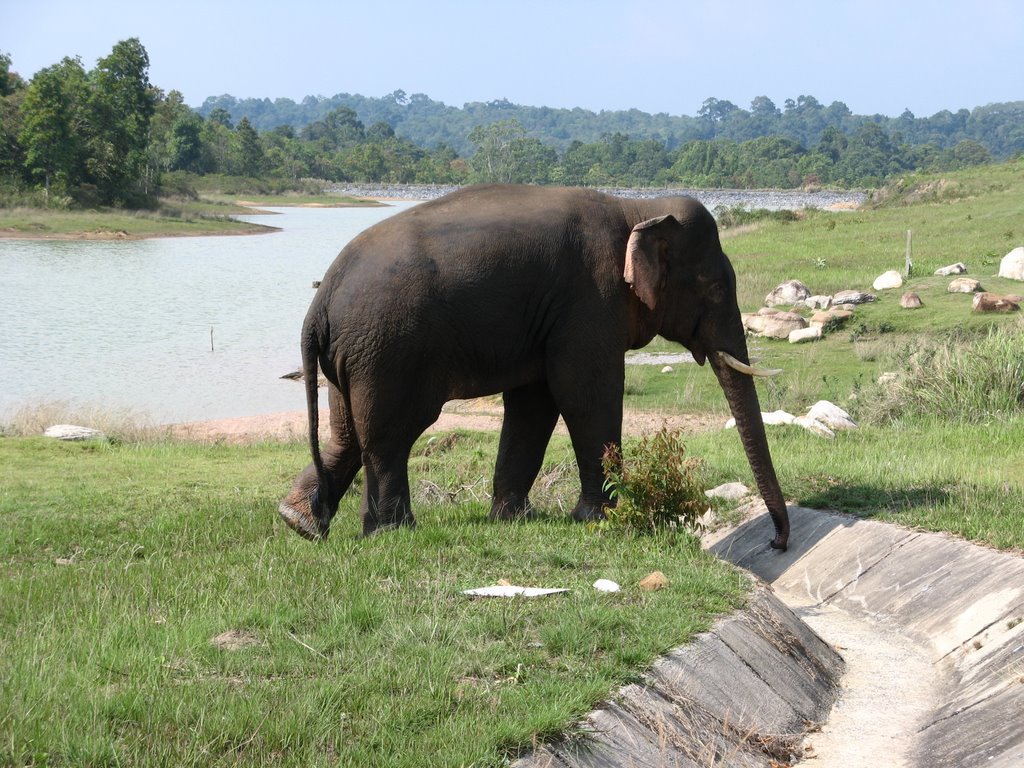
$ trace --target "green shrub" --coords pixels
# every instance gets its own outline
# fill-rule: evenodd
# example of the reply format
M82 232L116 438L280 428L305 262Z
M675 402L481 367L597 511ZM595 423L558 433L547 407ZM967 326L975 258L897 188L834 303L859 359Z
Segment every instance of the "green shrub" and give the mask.
M703 528L701 517L709 505L704 493L706 469L702 460L685 457L685 447L680 433L663 427L656 434L642 438L632 449L632 460L627 464L616 446L607 446L601 463L606 479L604 486L618 505L605 511L607 516L606 526L641 533L651 533L663 528L680 527L699 533Z
M877 423L891 422L901 418L934 418L963 423L978 423L995 418L1024 413L1024 320L992 329L980 334L957 328L944 339L921 338L896 352L894 358L899 364L895 374L877 385L873 391L861 396L859 410L862 419Z
M748 209L741 205L731 207L717 206L713 212L720 229L727 229L743 225L765 221L775 221L783 223L788 223L799 220L807 212L800 212L788 209L772 210L762 208Z

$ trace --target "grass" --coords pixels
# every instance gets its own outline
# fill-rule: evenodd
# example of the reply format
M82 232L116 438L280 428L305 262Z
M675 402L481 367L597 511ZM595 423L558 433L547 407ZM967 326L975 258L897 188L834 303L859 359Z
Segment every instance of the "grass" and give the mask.
M568 440L554 440L532 497L545 512L534 522L506 525L485 520L496 435L453 433L420 440L410 464L419 528L359 539L355 498L345 499L328 542L314 547L284 529L273 509L307 454L301 445L195 446L127 432L112 443L61 444L34 438L0 437L0 660L0 764L502 765L517 749L567 728L595 702L722 612L741 604L748 584L734 570L703 555L686 535L623 536L570 524L566 516L578 490ZM738 275L742 309L753 311L782 280L800 278L817 293L868 287L880 272L902 266L906 229L914 230L915 276L908 285L925 299L923 310L901 310L897 290L858 310L852 323L811 345L751 339L752 353L787 373L759 385L763 409L799 412L818 399L829 399L856 413L862 426L827 442L795 427L769 427L769 440L784 493L798 503L952 534L1003 549L1024 551L1024 466L1019 457L1024 414L1015 396L1022 324L1017 318L973 315L969 296L950 296L934 268L962 260L990 291L1021 293L1021 284L992 278L1001 255L1021 242L1019 211L1024 209L1024 169L1020 161L940 178L911 179L876 197L875 209L761 221L724 240ZM627 408L674 413L726 413L725 401L711 371L683 364L664 374L659 366L628 366ZM737 436L731 431L689 436L686 449L707 467L708 484L752 479ZM471 601L458 592L504 579L533 585L570 587L571 593L538 601ZM669 589L645 594L635 584L652 569L669 575ZM601 577L627 586L616 595L597 595L589 586ZM0 434L34 430L29 413ZM232 651L213 642L229 632L241 647ZM891 370L900 386L885 390L876 380ZM680 350L658 339L648 351Z
M254 214L253 206L307 206L328 207L379 206L376 201L317 192L271 194L255 192L230 193L215 189L198 193L191 189L185 194L162 197L156 210L93 209L89 210L0 206L0 233L13 237L103 239L252 234L274 231L275 227L238 221L234 216Z
M836 439L825 442L797 426L769 427L769 439L776 469L786 497L803 506L840 511L862 517L896 523L910 528L945 532L1000 549L1024 551L1024 519L1019 506L1024 494L1024 465L1020 460L1020 436L1024 427L1024 415L1018 415L967 428L963 423L928 419L883 426L867 424L855 430L837 433ZM690 436L687 441L688 451L706 461L715 483L740 480L754 487L737 435L731 431Z
M1008 282L988 279L998 271L999 258L1024 241L1024 229L1019 214L1024 193L1024 160L959 172L944 188L960 190L941 197L920 199L913 190L942 187L941 177L922 177L905 181L898 193L887 194L885 207L848 212L812 211L796 222L767 221L733 238L725 231L723 244L737 271L740 307L747 311L756 310L774 287L786 279L800 279L819 295L852 288L870 290L873 279L888 269L903 269L907 230L912 230L915 274L929 278L937 268L963 260L969 267L969 274L980 279L995 292L1012 287ZM900 205L909 198L919 200L914 204Z
M68 444L36 438L0 438L0 463L5 467L0 494L0 569L0 763L42 765L172 764L177 765L500 765L520 748L559 731L658 655L706 627L713 616L743 603L746 578L701 552L692 538L680 535L629 537L573 525L556 504L538 521L518 524L489 523L486 502L471 500L496 451L496 435L460 435L419 445L413 462L418 528L359 539L354 500L344 502L328 543L311 546L276 521L275 504L306 455L302 446L202 447L174 443ZM571 593L537 600L470 600L459 591L504 579L520 584L569 587ZM569 447L564 439L554 445L544 471L560 496L576 493L564 469ZM653 569L669 576L670 587L648 594L635 585ZM626 587L616 595L599 594L590 585L598 578L611 578ZM213 642L228 631L243 647L229 651ZM426 503L438 490L456 495L458 503Z
M0 208L0 232L12 237L103 239L249 234L274 231L273 227L241 222L229 217L242 213L252 213L241 208L212 205L208 203L180 203L169 203L157 211L127 211L115 209L93 210L65 210L26 208Z

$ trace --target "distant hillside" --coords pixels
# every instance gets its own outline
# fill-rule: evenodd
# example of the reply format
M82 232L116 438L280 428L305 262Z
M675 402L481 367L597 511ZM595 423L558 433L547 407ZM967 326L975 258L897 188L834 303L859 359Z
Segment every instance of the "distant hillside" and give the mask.
M205 118L215 109L224 109L236 123L244 117L261 133L288 124L297 130L321 119L339 106L351 108L366 127L385 122L398 136L430 150L443 143L465 157L475 150L469 136L474 127L514 118L531 137L562 152L574 141L593 143L608 135L621 134L635 140L657 140L670 152L690 140L726 139L740 142L767 136L785 137L807 148L817 145L829 127L850 136L866 123L876 123L898 143L929 145L948 150L964 139L980 143L998 160L1024 153L1024 101L994 104L955 111L943 110L929 117L917 117L908 111L897 117L854 115L842 101L825 106L809 95L786 100L781 109L766 97L755 97L748 110L716 97L707 99L696 116L673 116L665 113L649 114L636 110L595 112L579 108L561 109L515 105L506 100L468 103L458 109L420 94L407 95L400 90L379 98L341 93L331 97L308 96L298 103L288 98L238 99L229 95L207 98L197 111Z

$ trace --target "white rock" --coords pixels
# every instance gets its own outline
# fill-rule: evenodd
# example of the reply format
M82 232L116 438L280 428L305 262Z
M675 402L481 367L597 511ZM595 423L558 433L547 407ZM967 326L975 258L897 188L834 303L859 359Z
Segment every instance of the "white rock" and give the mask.
M828 309L832 303L832 296L822 295L817 295L809 297L803 301L804 305L811 309Z
M792 424L796 417L782 410L778 410L771 412L762 414L762 419L766 425L785 425Z
M820 339L822 336L822 330L821 326L813 326L805 328L799 329L791 331L788 337L789 343L793 344Z
M846 411L827 400L822 400L814 404L806 414L806 418L814 420L833 430L848 429L856 429L857 425Z
M962 278L955 278L949 285L947 289L948 293L974 293L982 290L979 280L971 278Z
M1024 246L1014 248L1014 249L1004 256L1000 263L999 277L1017 280L1024 281Z
M750 491L748 487L742 483L736 482L722 484L704 492L707 498L720 498L732 501L737 501L749 495Z
M93 439L100 439L104 437L103 433L95 429L76 425L58 424L50 427L44 432L44 436L67 441L79 441Z
M842 305L846 304L857 305L876 301L877 297L872 294L855 290L844 290L833 295L833 305Z
M824 424L816 420L805 417L798 417L794 419L793 424L800 426L817 435L828 438L834 438L835 434L831 429Z
M947 276L960 274L964 274L968 271L966 265L961 262L943 267L935 271L934 275Z
M792 306L804 300L811 295L809 288L804 284L798 280L788 280L775 288L765 299L765 303L768 307L781 306Z
M763 422L766 426L773 425L785 425L792 424L796 417L782 410L778 410L773 412L761 414ZM730 429L736 427L736 422L735 418L730 418L724 425L724 429Z
M903 286L903 279L900 273L894 270L890 270L877 277L873 283L873 290L883 290L897 288Z
M600 592L611 593L619 592L621 590L621 586L616 582L606 579L599 579L593 583L593 588Z
M661 373L670 373L674 371L673 367L669 365L665 365L661 370Z
M764 326L758 335L769 338L787 339L792 331L808 327L808 322L801 315L791 312L781 312L765 318Z

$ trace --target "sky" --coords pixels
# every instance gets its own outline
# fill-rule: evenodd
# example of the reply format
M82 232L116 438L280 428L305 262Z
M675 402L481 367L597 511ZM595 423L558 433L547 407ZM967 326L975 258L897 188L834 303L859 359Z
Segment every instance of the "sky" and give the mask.
M809 94L825 105L841 100L856 114L897 116L907 109L919 117L999 102L1024 100L1024 3L1020 0L626 0L277 0L132 1L112 0L0 0L0 52L12 56L11 69L26 77L69 56L78 56L88 71L121 40L137 36L149 54L151 83L167 92L178 89L192 107L212 96L300 99L346 93L380 97L401 89L408 95L420 93L451 106L505 99L520 105L696 115L707 97L729 101L747 110L755 97L768 96L781 110L786 100Z

